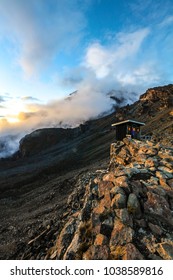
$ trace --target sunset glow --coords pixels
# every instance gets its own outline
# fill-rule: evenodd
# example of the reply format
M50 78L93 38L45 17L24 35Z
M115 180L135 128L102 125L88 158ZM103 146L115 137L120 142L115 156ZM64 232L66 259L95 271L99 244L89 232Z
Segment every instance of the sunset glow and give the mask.
M46 127L74 127L88 120L111 110L114 105L108 94L113 90L117 100L124 100L125 105L136 101L141 94L151 87L173 83L173 55L172 51L173 33L173 19L172 0L146 0L145 3L138 0L94 0L90 1L86 0L32 0L28 1L16 0L0 0L0 129L4 135L6 126L8 135L17 133L23 135L35 129Z
M26 117L25 118L25 114L30 113L34 111L32 105L31 107L23 102L22 100L16 98L9 101L4 102L5 104L5 108L1 108L1 112L2 116L0 118L1 127L5 127L5 125L10 124L16 124L25 121Z
M17 116L7 116L6 118L9 123L18 123L20 121Z

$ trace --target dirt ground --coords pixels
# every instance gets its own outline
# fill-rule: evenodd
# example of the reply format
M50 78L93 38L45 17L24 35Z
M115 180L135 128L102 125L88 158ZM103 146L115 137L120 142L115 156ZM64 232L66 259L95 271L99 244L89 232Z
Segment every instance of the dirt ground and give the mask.
M77 186L79 177L87 174L88 170L95 170L102 166L106 166L107 161L101 160L86 167L79 166L71 165L68 171L56 168L52 165L43 170L43 165L39 169L39 165L33 157L32 161L31 159L20 160L16 162L5 161L0 164L0 238L0 259L44 259L48 249L53 246L55 240L58 232L60 231L65 221L68 214L68 207L67 200L69 195L74 191Z

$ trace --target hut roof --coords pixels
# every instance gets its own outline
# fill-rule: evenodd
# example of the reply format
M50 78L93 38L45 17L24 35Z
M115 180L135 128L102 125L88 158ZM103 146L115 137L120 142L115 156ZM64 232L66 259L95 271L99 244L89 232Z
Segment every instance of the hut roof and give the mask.
M120 125L124 123L129 123L127 122L135 123L141 125L145 125L145 123L133 120L124 120L126 121L122 121L117 123L115 123L110 126L115 126Z

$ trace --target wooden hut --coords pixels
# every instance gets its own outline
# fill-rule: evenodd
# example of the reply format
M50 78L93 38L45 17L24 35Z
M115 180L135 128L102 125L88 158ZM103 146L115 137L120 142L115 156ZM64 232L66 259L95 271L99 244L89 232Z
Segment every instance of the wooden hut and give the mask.
M116 140L121 140L126 137L130 137L136 139L140 139L141 133L141 129L140 131L141 126L145 125L145 123L140 122L133 120L127 120L112 124L112 127L116 127Z

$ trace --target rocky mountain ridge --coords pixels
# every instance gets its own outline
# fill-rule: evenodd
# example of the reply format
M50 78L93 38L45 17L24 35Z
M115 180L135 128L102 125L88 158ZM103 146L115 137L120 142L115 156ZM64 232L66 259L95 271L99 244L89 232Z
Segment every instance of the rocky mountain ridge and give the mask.
M102 132L104 131L109 132L111 128L111 123L112 123L127 119L134 119L145 122L146 124L143 129L143 133L151 135L164 142L166 137L167 141L171 143L171 138L173 131L173 85L168 85L166 86L149 89L145 93L140 96L139 100L132 104L122 107L118 106L125 100L123 99L117 98L111 95L111 98L114 98L117 104L116 108L116 112L112 114L102 118L96 120L88 121L84 124L82 124L78 127L73 129L64 129L60 128L56 129L41 129L26 136L21 140L20 147L20 151L22 155L24 154L23 150L27 149L27 153L32 152L33 147L34 149L33 154L41 149L44 150L44 149L54 145L59 141L64 140L70 140L76 137L80 137L82 133L86 133L87 131L92 134L94 131L98 131ZM161 136L164 130L164 137Z
M98 171L99 175L91 176L89 183L85 186L85 192L82 199L78 200L80 192L72 194L67 201L69 205L75 202L79 206L83 200L81 209L76 209L72 207L67 221L63 228L59 233L54 247L48 251L47 258L54 259L127 259L173 259L173 236L172 232L173 228L173 149L165 149L158 143L149 142L144 143L136 140L125 139L119 143L112 144L111 149L111 158L109 171L102 170Z
M68 197L64 211L57 221L48 221L43 231L32 238L19 254L17 258L28 259L58 259L73 260L80 259L89 260L93 259L104 260L112 259L119 260L134 259L141 260L145 259L162 260L169 260L173 259L173 171L173 149L164 147L160 144L152 141L145 141L133 140L125 138L123 141L111 144L110 161L108 168L90 171L83 173L76 178L73 183L75 187Z
M0 251L1 258L8 259L127 259L173 259L172 215L173 211L172 179L173 145L172 139L173 129L173 108L172 103L173 85L150 89L133 104L117 109L115 113L95 120L91 120L75 130L63 131L59 134L59 129L45 129L37 131L23 138L19 151L13 158L0 160L0 217L1 221L0 234L1 238ZM125 139L121 142L113 144L115 140L115 131L111 129L111 124L126 119L134 119L146 123L142 130L144 134L153 136L150 142ZM112 148L110 156L110 144Z

